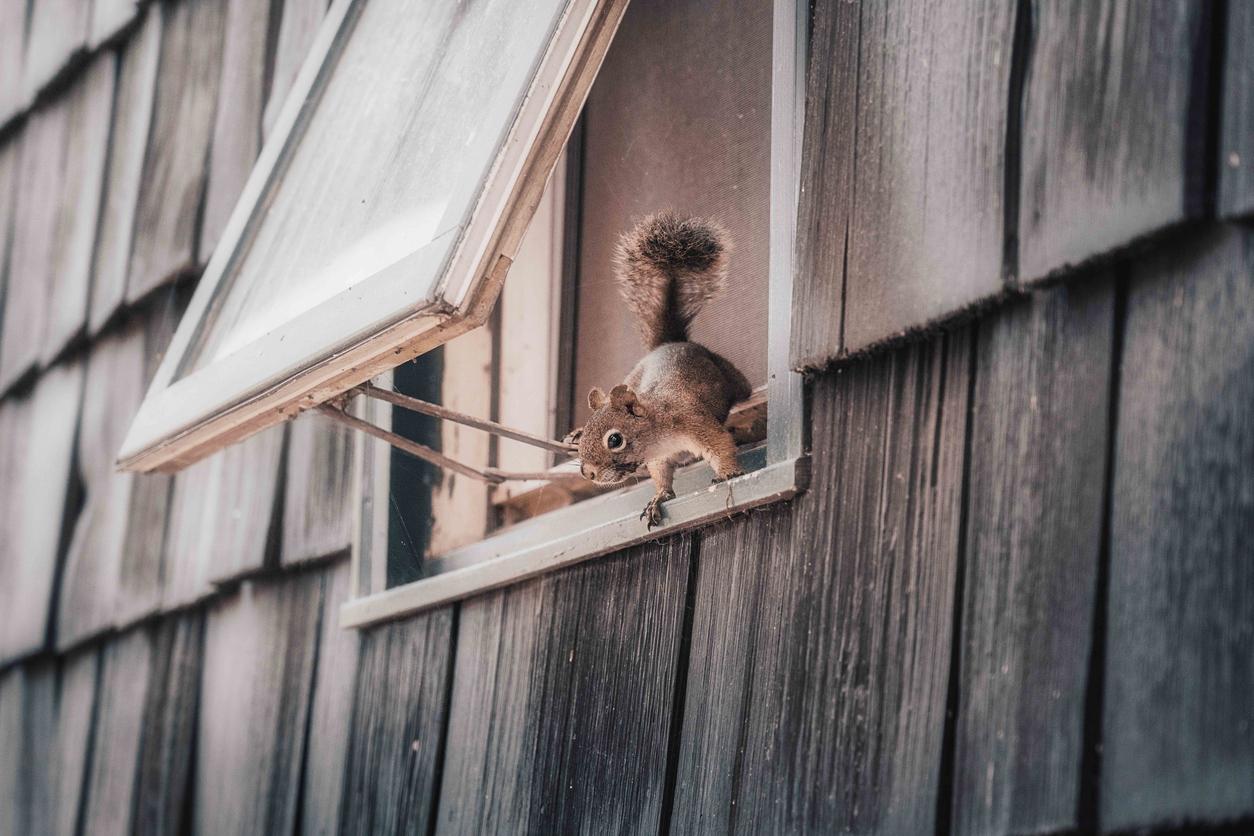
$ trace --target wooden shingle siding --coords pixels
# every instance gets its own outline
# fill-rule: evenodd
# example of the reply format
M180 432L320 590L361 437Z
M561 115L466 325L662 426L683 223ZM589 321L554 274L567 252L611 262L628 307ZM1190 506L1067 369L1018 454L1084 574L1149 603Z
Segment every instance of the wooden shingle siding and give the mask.
M0 144L0 326L2 326L5 301L9 255L14 225L14 219L19 143L15 141ZM0 349L3 349L3 339L0 335Z
M153 678L147 691L143 737L139 753L133 827L136 833L153 835L185 833L194 747L203 649L204 616L200 612L193 611L164 618L155 630Z
M142 176L152 114L160 51L161 17L159 11L154 10L147 15L140 28L120 50L116 102L109 144L109 164L95 255L88 328L96 333L124 302L137 206L142 185Z
M317 572L296 574L280 579L243 584L238 594L212 605L207 616L195 777L195 830L201 833L290 833L297 817L302 758L322 603L323 575Z
M81 362L58 365L44 373L29 395L0 401L0 532L4 548L0 558L0 662L44 648L56 576L63 517L76 486L71 470L83 372Z
M206 180L206 167L218 100L226 12L225 0L181 0L154 5L149 13L161 12L162 20L161 49L154 108L137 209L126 299L131 303L181 273L194 270L198 264L197 244Z
M75 836L78 832L78 821L92 742L101 654L97 647L92 646L66 655L61 662L57 716L55 756L51 759L54 769L52 791L56 801L52 832L61 836Z
M311 834L335 834L341 808L345 781L345 764L350 733L360 647L360 632L339 626L339 607L348 600L351 576L349 560L341 560L325 572L323 600L307 737L301 817L303 832Z
M704 538L700 552L683 744L675 806L691 832L734 815L736 827L749 832L836 831L931 832L934 823L942 750L954 588L958 558L963 457L971 354L969 335L956 332L818 379L812 396L813 472L810 490L792 504L786 527L778 510L741 519L736 527L769 526L769 532ZM727 738L737 740L735 774L712 785L698 781L695 773L716 760L726 768ZM732 542L767 546L757 557L728 555ZM745 711L737 715L720 708L738 691ZM727 627L726 619L748 618L752 624ZM728 601L746 602L737 608L728 615Z
M274 124L327 11L327 0L284 0L273 54L271 79L263 114L263 136L268 134Z
M1209 68L1208 3L1167 0L1140 2L1053 0L1034 4L1034 43L1027 72L1023 111L1018 270L1020 282L1031 282L1101 255L1200 211L1204 187L1204 149L1191 147L1206 130L1206 96L1194 94L1194 75Z
M132 500L137 480L134 474L119 472L114 466L115 456L147 386L144 373L146 345L143 324L133 323L127 329L113 332L95 343L87 360L77 446L79 475L84 484L85 501L74 527L61 579L56 637L59 646L70 646L116 624L118 585L127 544Z
M137 17L141 4L146 0L91 0L91 19L88 36L88 48L96 48L114 39Z
M1110 585L1102 755L1101 824L1104 830L1144 827L1157 822L1218 821L1254 814L1254 723L1250 712L1254 681L1254 570L1250 537L1254 527L1254 430L1249 407L1254 401L1254 231L1238 225L1191 236L1137 266L1129 292L1117 421L1110 552Z
M24 108L28 101L25 85L19 82L23 74L28 3L24 0L3 0L0 4L0 79L4 79L4 83L0 83L0 128Z
M267 67L267 49L271 14L270 4L247 0L217 0L225 5L225 31L218 97L207 170L208 176L198 250L199 260L205 263L213 250L242 191L260 148Z
M968 504L953 805L954 833L1038 833L1076 829L1083 752L1086 683L1102 532L1115 284L1107 275L1070 287L1057 288L1015 303L979 326L968 470Z
M1002 285L1002 202L1007 98L1015 20L1015 4L991 0L954 5L930 0L888 4L825 3L817 6L808 94L800 222L804 235L796 287L792 360L794 367L816 367L841 354L857 351L922 327L1000 292Z
M351 544L354 508L352 500L354 468L352 460L352 432L319 414L309 413L290 423L283 509L281 560L284 566L346 552Z
M175 476L164 551L165 581L162 602L167 608L193 602L211 593L213 584L255 573L266 565L271 545L277 541L280 507L282 468L286 426L280 424L194 464Z
M447 720L447 690L451 672L454 617L452 608L443 608L375 628L362 634L349 745L343 763L345 784L338 829L345 833L396 832L427 832L436 808L436 777L441 757L440 742Z
M27 834L51 832L56 820L53 776L57 722L57 672L55 661L45 660L12 669L0 675L0 836L23 836Z
M682 634L692 540L684 536L630 550L465 603L460 621L438 832L658 832L663 811L667 743Z
M1222 215L1233 217L1254 213L1254 4L1247 2L1231 2L1227 4L1226 39L1224 46L1223 91L1219 155L1219 210Z
M145 729L145 706L155 663L152 638L149 628L137 628L110 640L102 651L101 670L90 759L86 779L86 791L83 802L82 821L91 823L91 832L103 836L132 832L138 758Z
M29 16L22 82L26 100L31 99L46 84L56 78L77 53L86 47L90 23L92 0L29 0Z

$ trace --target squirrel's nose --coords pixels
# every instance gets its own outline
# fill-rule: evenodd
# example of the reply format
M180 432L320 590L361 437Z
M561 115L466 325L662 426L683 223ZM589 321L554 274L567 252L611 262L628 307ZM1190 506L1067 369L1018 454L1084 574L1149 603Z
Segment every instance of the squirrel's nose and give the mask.
M597 469L586 464L581 464L580 470L582 475L589 480L595 481L597 474Z

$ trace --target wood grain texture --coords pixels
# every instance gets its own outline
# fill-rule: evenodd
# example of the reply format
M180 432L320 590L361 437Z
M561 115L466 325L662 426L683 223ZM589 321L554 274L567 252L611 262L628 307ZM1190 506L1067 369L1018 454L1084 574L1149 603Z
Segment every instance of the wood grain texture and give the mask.
M668 735L678 665L692 540L684 535L630 550L463 603L438 828L439 832L658 832L662 812Z
M237 592L214 605L207 615L195 777L194 829L201 833L291 833L298 814L301 771L323 592L323 576L319 573L300 573L272 581L245 582Z
M156 8L147 14L141 27L119 51L116 99L110 138L109 162L95 254L88 323L91 333L97 332L122 304L126 295L132 240L153 108L160 51L161 13Z
M351 544L353 521L352 495L353 491L352 431L311 410L290 424L284 490L281 562L286 566L348 551Z
M90 26L91 0L30 0L22 84L27 101L61 72L76 54L86 47L88 32Z
M26 25L29 4L20 0L4 0L0 5L0 77L7 81L0 85L0 125L4 125L24 108L28 101L25 85L14 80L21 79L25 60Z
M212 584L255 573L267 564L280 520L278 500L282 474L285 425L270 428L193 465L175 476L165 543L163 605L169 607L198 600L211 592Z
M144 705L144 734L139 752L133 832L155 836L185 833L188 817L190 776L193 762L203 649L203 614L197 610L163 617L153 632L153 674Z
M197 254L199 263L207 262L243 189L260 149L262 130L261 126L266 80L271 4L252 0L217 0L225 5L225 30L217 104L209 156L206 190Z
M1246 227L1225 227L1198 234L1136 265L1129 292L1115 450L1100 812L1102 829L1134 828L1171 822L1223 820L1254 815L1254 727L1250 711L1254 682L1254 571L1249 538L1254 526L1254 430L1249 408L1254 399L1254 234Z
M140 13L143 0L91 0L91 15L88 36L88 47L94 49L118 36Z
M13 224L3 311L3 326L0 330L0 393L33 369L39 358L48 315L48 289L53 285L57 253L56 249L61 208L60 199L64 187L63 156L67 140L70 108L64 97L31 113L21 134Z
M791 362L796 367L819 367L840 354L857 351L927 325L1000 292L1002 285L1002 201L1007 92L1014 25L1014 4L981 2L956 5L924 0L890 4L820 4L816 9L808 82L799 227L801 238Z
M344 764L346 783L339 823L341 832L426 832L436 807L436 774L441 753L439 744L446 719L446 694L452 658L453 609L447 607L376 628L362 634L350 742Z
M86 776L87 790L84 797L83 822L89 822L92 834L126 834L132 832L138 758L145 729L145 707L154 667L159 661L154 656L150 631L145 628L137 628L110 640L102 652L102 667L91 759Z
M153 113L136 216L126 300L133 302L177 275L196 269L197 239L206 179L206 168L218 99L225 21L225 0L187 0L152 7L163 16L158 76Z
M42 339L40 360L44 364L50 362L85 326L90 287L92 261L97 229L113 104L116 61L112 54L103 54L94 59L68 93L69 121L65 148L61 164L64 187L59 197L58 221L51 282L46 291L47 318Z
M701 537L691 651L671 831L704 832L723 828L748 832L930 832L935 828L957 560L970 356L968 333L944 335L823 376L814 383L812 411L813 476L810 490L789 506L749 515Z
M352 564L345 558L326 570L317 657L310 713L301 813L302 832L310 834L334 834L337 830L345 783L345 765L350 734L360 648L360 631L339 626L339 607L348 600Z
M1218 208L1223 217L1237 217L1254 212L1254 4L1247 2L1234 2L1226 4L1227 14L1223 74L1220 82L1223 86L1219 156Z
M56 818L54 792L55 780L53 772L57 723L56 665L51 661L41 661L13 668L0 675L0 835L9 836L51 832Z
M0 327L4 327L3 312L6 285L8 281L10 244L14 227L14 214L16 199L17 168L19 160L19 142L12 140L0 145ZM3 348L3 335L0 333L0 348Z
M83 376L82 364L78 362L58 365L46 372L29 395L0 402L0 555L0 661L40 650L46 642L66 500L73 490L72 462Z
M77 442L79 474L84 483L85 501L73 530L61 579L56 640L62 649L117 625L118 587L127 544L136 475L115 470L115 455L145 392L145 335L142 323L134 323L130 327L110 333L95 343L87 360L80 426Z
M1076 829L1084 739L1085 703L1103 519L1115 283L1107 276L1034 295L998 312L980 325L971 430L966 554L953 803L954 833L1044 833Z
M92 741L101 653L96 646L61 657L60 678L56 720L55 753L52 759L55 806L52 832L61 836L76 836L85 778Z
M1203 126L1206 104L1191 97L1194 75L1207 67L1204 3L1155 2L1131 3L1054 0L1036 5L1034 43L1024 92L1019 227L1019 281L1028 283L1083 262L1185 218L1199 210L1206 153L1192 145Z
M276 39L271 78L263 114L263 135L267 135L278 116L300 68L304 62L328 7L327 0L284 0Z

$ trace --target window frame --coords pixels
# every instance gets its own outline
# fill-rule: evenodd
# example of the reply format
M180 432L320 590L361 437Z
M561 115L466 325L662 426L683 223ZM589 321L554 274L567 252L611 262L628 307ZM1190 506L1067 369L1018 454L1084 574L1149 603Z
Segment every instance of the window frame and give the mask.
M356 440L355 517L350 596L340 609L341 627L359 628L409 615L648 541L656 540L754 508L794 497L808 486L809 474L805 445L806 407L803 377L790 368L789 355L792 322L796 217L799 192L809 9L809 0L773 0L770 156L770 231L768 323L767 442L741 454L746 474L728 482L711 484L711 471L704 462L682 469L675 477L675 499L666 503L665 527L649 531L638 515L655 490L648 481L515 524L430 561L434 574L386 589L390 447L359 435ZM373 400L358 399L366 419L388 428L391 409Z
M531 82L482 182L467 183L455 203L471 206L464 221L334 297L284 321L227 356L180 376L210 321L222 293L229 290L234 270L265 213L269 200L318 105L365 0L334 0L216 248L117 457L121 469L138 471L174 471L334 397L483 323L490 313L523 232L629 0L570 0L540 57ZM438 279L428 298L412 298L412 276L433 270ZM442 242L450 234L458 236L446 257Z

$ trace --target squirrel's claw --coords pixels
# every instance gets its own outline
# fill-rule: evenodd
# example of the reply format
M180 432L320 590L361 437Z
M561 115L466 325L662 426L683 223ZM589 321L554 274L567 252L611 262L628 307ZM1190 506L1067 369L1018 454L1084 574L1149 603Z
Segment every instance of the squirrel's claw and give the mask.
M664 502L674 498L674 493L670 491L658 492L646 505L642 511L639 518L647 521L647 530L651 530L653 527L662 525L663 517L661 505Z

